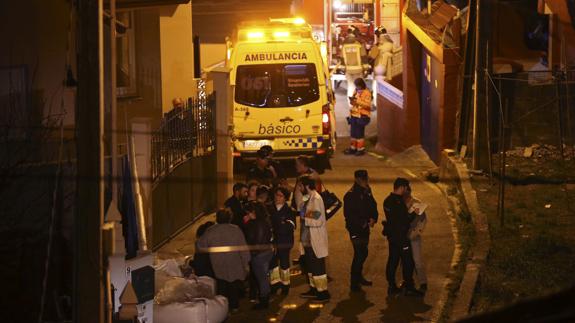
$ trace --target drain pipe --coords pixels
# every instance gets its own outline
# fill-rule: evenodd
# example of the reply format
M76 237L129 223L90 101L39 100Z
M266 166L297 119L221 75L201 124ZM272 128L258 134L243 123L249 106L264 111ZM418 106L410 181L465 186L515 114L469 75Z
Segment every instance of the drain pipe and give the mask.
M135 150L134 139L133 135L130 135L129 138L128 150L129 156L128 155L129 160L132 178L132 184L137 218L139 247L140 251L148 251L147 242L146 223L145 219L144 212L143 200L141 192L141 186L138 174L137 167Z

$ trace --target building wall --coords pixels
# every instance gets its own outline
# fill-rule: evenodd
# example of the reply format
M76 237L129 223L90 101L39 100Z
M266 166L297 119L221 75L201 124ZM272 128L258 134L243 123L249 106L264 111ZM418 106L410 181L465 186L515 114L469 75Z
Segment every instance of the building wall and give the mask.
M492 31L491 35L491 43L493 47L493 57L499 57L517 60L537 60L541 52L528 49L524 41L525 23L525 10L520 11L521 7L516 3L504 4L506 3L499 3L490 10L492 22L490 27Z
M75 67L75 47L73 43L67 44L69 38L74 42L74 32L67 29L75 27L75 22L70 14L70 2L63 0L45 1L39 0L29 1L0 1L0 39L2 43L0 53L0 102L5 103L3 98L8 94L10 85L8 68L12 66L12 86L24 77L28 80L26 85L30 88L32 96L28 98L35 122L39 123L41 117L51 114L59 114L62 107L67 114L65 120L66 125L73 125L74 99L74 89L65 88L63 84L66 77L66 57L71 68Z
M293 0L252 0L248 1L226 0L193 0L193 25L194 34L200 36L200 43L224 43L226 36L231 36L234 29L240 21L257 20L265 20L271 18L281 18L290 17L290 6Z
M134 11L135 25L136 78L137 90L136 96L122 97L118 97L118 126L120 133L124 133L132 118L149 118L155 126L159 126L159 121L162 116L162 84L161 61L159 15L157 8L145 9ZM125 138L120 137L119 141L124 142Z
M213 43L204 43L200 45L200 56L201 68L203 69L223 61L225 60L226 52L226 45L223 43L219 44Z
M192 10L191 3L181 5L165 6L159 8L159 24L160 40L161 62L161 70L162 106L162 110L166 112L171 109L171 102L174 98L179 97L186 98L191 96L195 93L194 68L194 59L192 25Z
M398 106L381 95L377 95L378 117L378 149L385 152L399 152L412 146L421 144L433 160L438 164L442 148L453 148L455 141L455 133L456 113L459 102L459 75L460 65L457 61L444 64L440 59L424 49L422 44L406 29L403 34L404 61L402 86L397 88L403 89L403 107ZM430 103L426 106L422 105L422 77L423 59L427 60L426 55L430 56L431 73L429 83L429 91L427 95ZM392 80L393 84L398 80ZM430 109L425 111L421 109Z
M305 19L307 23L314 25L323 25L324 21L324 0L301 0L293 2L297 5L294 5L295 12L293 13L297 16Z

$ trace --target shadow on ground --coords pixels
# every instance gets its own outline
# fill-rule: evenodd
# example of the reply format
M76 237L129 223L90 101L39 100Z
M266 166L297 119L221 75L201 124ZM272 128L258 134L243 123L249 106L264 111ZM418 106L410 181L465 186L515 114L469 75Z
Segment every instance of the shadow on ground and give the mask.
M358 293L350 293L348 298L339 302L331 313L333 316L341 318L343 323L359 322L358 316L369 308L376 305L368 300L367 300L365 292L360 292Z
M416 297L386 297L387 307L381 311L381 321L386 322L404 322L425 321L426 318L416 315L424 313L430 310L431 306L425 303L424 298Z

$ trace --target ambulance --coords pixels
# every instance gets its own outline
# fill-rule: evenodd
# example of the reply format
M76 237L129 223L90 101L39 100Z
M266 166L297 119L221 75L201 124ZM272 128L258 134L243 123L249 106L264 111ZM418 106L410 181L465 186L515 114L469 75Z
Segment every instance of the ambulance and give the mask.
M325 59L326 55L321 46L312 36L312 27L297 17L259 22L244 22L239 25L233 40L228 40L226 64L231 69L230 80L233 90L233 145L235 161L240 163L255 158L257 151L263 146L272 146L275 159L293 159L300 155L306 155L325 162L334 152L336 143L334 102L334 97L329 80L330 75Z

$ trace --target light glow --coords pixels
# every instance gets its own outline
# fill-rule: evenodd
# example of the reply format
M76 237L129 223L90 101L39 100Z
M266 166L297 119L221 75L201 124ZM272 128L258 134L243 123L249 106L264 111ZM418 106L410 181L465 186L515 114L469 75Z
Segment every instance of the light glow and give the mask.
M341 1L337 0L333 2L333 8L337 10L341 9L342 5Z
M264 36L263 32L259 31L250 31L252 32L248 32L247 37L249 39L260 39L264 37Z
M296 17L293 21L294 24L299 25L305 24L305 19L304 19L300 17Z
M324 123L328 123L329 121L329 117L328 113L323 113L322 116L322 122Z
M275 31L273 34L275 38L286 38L290 36L290 33L287 31Z

